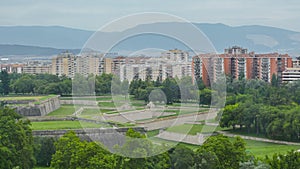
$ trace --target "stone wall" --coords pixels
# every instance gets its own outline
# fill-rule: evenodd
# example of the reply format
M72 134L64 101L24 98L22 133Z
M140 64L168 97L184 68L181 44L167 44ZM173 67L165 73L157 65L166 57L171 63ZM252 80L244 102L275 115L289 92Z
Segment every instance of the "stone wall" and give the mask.
M97 101L89 100L61 100L60 103L63 104L67 104L82 105L93 106L97 106L97 104L98 106Z
M60 108L60 101L59 96L55 96L55 97L50 98L46 100L40 102L42 103L38 104L33 104L29 103L29 106L19 106L15 107L15 108L17 112L18 113L24 116L44 116L53 111L59 108Z
M97 141L101 143L107 147L112 150L115 145L119 145L122 146L125 141L125 134L129 128L94 128L90 129L86 129L66 130L34 130L33 133L34 136L43 137L59 137L63 136L66 132L70 131L74 131L81 139L91 141ZM145 133L145 129L141 127L135 127L131 129L144 134Z

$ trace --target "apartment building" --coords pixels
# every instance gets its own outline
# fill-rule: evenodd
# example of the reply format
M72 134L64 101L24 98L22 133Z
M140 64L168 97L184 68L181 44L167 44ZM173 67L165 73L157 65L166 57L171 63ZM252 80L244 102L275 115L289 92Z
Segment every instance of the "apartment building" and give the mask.
M300 57L297 57L296 59L292 61L292 63L293 67L291 69L290 67L285 69L282 73L282 82L286 82L284 83L298 81L300 80Z
M153 80L160 79L158 80L162 81L168 77L174 77L181 78L185 76L191 76L192 73L191 64L188 60L188 53L177 49L173 49L175 50L170 50L162 53L160 57L132 57L124 58L124 63L120 67L120 71L119 76L121 81L126 80L131 81L135 79L140 79L144 80L148 79Z
M4 70L8 72L9 73L21 73L23 72L23 68L25 64L0 64L0 69L1 71Z
M240 47L235 46L231 48L225 49L223 54L202 54L193 57L192 62L193 77L198 78L202 77L203 82L207 85L211 85L211 81L216 81L220 75L225 74L232 77L234 79L238 79L242 78L249 79L260 79L267 82L271 82L272 75L275 74L280 82L282 82L282 73L288 68L293 67L292 59L289 55L285 54L272 53L264 54L255 54L254 52L246 53L249 51ZM202 76L199 70L203 69L202 70Z
M76 73L78 73L82 75L87 76L90 74L99 75L103 73L104 71L103 56L100 54L82 54L82 55L77 57L76 60Z
M23 68L22 73L31 74L51 74L51 69L52 71L51 65L42 65L44 64L38 65L32 65L28 64L30 65L25 65Z
M77 61L77 55L76 57L73 53L65 52L63 53L62 53L53 58L52 59L52 74L60 76L62 76L64 75L68 77L74 77L74 76L76 72L76 68L77 64L76 59Z

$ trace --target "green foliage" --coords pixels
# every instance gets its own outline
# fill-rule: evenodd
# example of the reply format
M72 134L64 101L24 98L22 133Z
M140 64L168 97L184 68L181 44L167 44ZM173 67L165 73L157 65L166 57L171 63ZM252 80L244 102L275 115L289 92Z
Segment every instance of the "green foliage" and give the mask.
M180 146L176 146L172 153L170 154L171 158L172 166L174 169L180 169L184 168L186 169L191 168L194 164L194 152L190 149L184 146L178 145Z
M50 165L52 156L55 152L55 147L54 145L55 139L50 137L35 137L34 140L34 155L36 160L36 164L39 166L49 167Z
M195 155L195 164L194 168L197 169L213 169L217 168L220 164L220 160L219 162L218 158L214 152L212 152L208 151L201 147L200 148L196 150Z
M120 153L124 155L132 156L135 154L125 154L128 153L135 153L139 158L131 158L112 154L103 148L98 144L94 142L90 142L82 141L77 137L75 133L71 131L67 133L63 136L55 143L56 151L52 157L51 166L56 169L63 169L68 168L72 169L83 168L95 169L104 168L119 168L128 169L135 168L139 169L143 168L154 169L165 169L170 168L170 159L168 153L163 153L155 156L143 157L145 152L154 153L149 151L157 151L153 147L149 141L142 142L135 140L138 138L145 138L145 136L131 129L129 129L126 134L131 139L127 139L125 143L122 147L118 147L117 150Z
M220 125L224 127L232 126L234 130L236 126L240 126L241 129L246 128L247 133L256 133L257 135L262 134L272 139L275 139L291 141L300 141L300 123L299 114L300 110L299 105L299 101L300 93L296 93L300 88L300 82L296 82L291 84L283 84L279 86L275 75L270 85L264 82L257 80L248 80L246 81L242 80L229 82L227 87L227 92L229 92L229 96L227 99L225 108L220 113L218 117L221 118ZM237 87L244 83L244 86L242 90L237 88Z
M45 74L32 75L26 74L22 74L18 75L16 74L12 74L10 75L9 75L11 80L10 82L11 90L13 93L22 94L61 94L59 95L67 94L71 94L72 92L72 84L71 79L69 79L65 77L60 77L60 78L55 75Z
M33 154L33 139L30 127L30 122L21 120L21 116L11 109L7 108L0 108L0 129L1 127L0 134L0 168L10 168L19 167L24 169L28 169L32 168L35 162Z
M95 81L95 90L96 94L101 94L99 95L106 94L110 94L111 92L111 84L113 77L113 75L111 74L103 74L99 76L96 76Z
M67 168L71 169L84 168L89 168L93 169L102 168L115 168L115 157L104 149L98 144L93 142L80 141L74 132L70 131L60 138L55 144L56 149L56 153L52 156L51 167L58 169L63 169Z
M211 104L212 91L210 89L206 88L204 88L204 89L200 91L200 104L209 105Z
M239 168L239 163L242 162L246 161L248 157L247 156L245 152L245 144L243 140L238 137L234 140L233 144L226 136L220 135L216 135L218 136L213 136L208 138L204 143L202 146L203 151L202 149L197 152L202 153L208 152L210 153L208 157L205 158L212 160L218 169L225 169L230 168L235 169ZM202 161L201 161L196 163L199 165L203 163ZM218 157L217 158L216 160L214 156Z
M268 163L271 167L273 169L299 169L300 163L300 152L290 151L288 153L284 155L280 154L274 154L272 158L266 157L265 159L266 163Z
M277 77L275 74L273 74L271 80L271 84L274 88L275 87L279 85Z
M9 76L7 72L8 71L3 71L5 70L1 71L0 76L0 95L8 95L10 90L10 85L9 87L10 81Z

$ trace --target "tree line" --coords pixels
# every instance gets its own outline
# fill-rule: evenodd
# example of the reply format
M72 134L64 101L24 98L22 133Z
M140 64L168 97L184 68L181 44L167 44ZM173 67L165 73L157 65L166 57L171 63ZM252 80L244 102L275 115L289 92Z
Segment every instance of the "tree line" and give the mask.
M58 77L57 75L45 74L39 74L35 75L29 74L16 74L18 73L9 74L5 71L2 71L0 75L0 95L17 94L30 94L34 95L43 94L76 95L101 95L114 94L133 95L135 99L149 101L149 96L153 90L161 90L160 94L153 95L157 101L163 101L170 105L174 102L179 102L196 101L200 99L201 104L210 105L212 90L209 88L204 86L203 82L199 79L196 85L191 77L184 77L180 79L176 78L167 78L162 81L158 79L154 81L148 79L144 81L140 79L136 79L129 83L129 81L125 80L121 82L119 78L111 74L103 74L95 76L91 74L86 77L76 73L73 79L64 76Z
M223 127L232 127L235 131L238 127L242 132L253 133L263 135L269 138L290 141L300 141L300 82L298 81L293 83L283 84L279 85L275 80L271 84L258 80L247 80L242 79L229 81L228 79L226 105L219 115L220 121L220 125Z
M114 75L110 74L103 74L98 76L90 75L86 77L78 74L76 74L72 82L72 79L65 76L58 77L57 75L45 74L35 74L37 75L29 74L19 74L15 73L9 74L6 71L2 71L0 75L0 95L17 94L30 94L34 95L41 94L48 94L71 95L75 92L81 94L92 94L103 95L111 93L111 86ZM72 85L74 85L78 88L72 89ZM124 84L128 86L128 81L123 83ZM93 90L93 92L87 93L86 90L90 91ZM84 91L80 93L78 91ZM121 81L119 83L121 86ZM80 90L83 88L85 90ZM94 86L93 88L90 86Z

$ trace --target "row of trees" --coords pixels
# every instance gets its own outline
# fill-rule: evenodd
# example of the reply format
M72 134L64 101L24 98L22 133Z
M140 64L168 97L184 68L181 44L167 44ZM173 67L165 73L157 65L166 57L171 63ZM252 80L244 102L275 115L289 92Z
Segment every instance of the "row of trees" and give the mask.
M203 85L202 81L200 81L196 84L193 83L193 79L187 76L180 79L176 78L166 78L162 83L158 79L155 81L151 81L149 80L143 81L140 79L134 80L130 83L129 90L129 94L134 96L137 99L144 100L148 102L152 91L156 90L163 91L159 93L155 93L156 97L154 100L159 101L164 101L168 104L172 104L174 102L182 102L195 101L199 101L199 98L201 104L209 105L211 102L211 98L212 90L211 90Z
M299 100L300 96L298 91L300 91L300 82L290 83L292 84L279 85L276 83L270 84L257 80L237 80L239 81L234 81L228 84L226 105L220 114L220 125L223 127L232 127L234 130L237 126L244 131L250 133L262 134L270 138L291 141L300 141L300 111Z
M245 153L245 142L240 138L236 138L232 143L227 137L220 135L209 138L200 148L194 151L182 145L177 146L164 153L154 156L144 157L150 155L160 147L157 145L153 145L149 140L137 140L132 138L144 138L146 136L129 129L127 135L132 139L127 139L125 143L122 147L117 147L116 150L117 154L112 154L106 150L100 145L93 142L80 141L80 139L76 136L74 132L69 132L61 138L55 143L56 148L56 152L52 157L51 166L58 169L71 168L122 168L126 169L137 168L143 168L164 169L173 168L175 169L190 168L204 169L215 168L225 169L230 168L239 168L241 162L245 162L251 158ZM130 158L126 156L134 156L134 154L141 158ZM118 153L124 155L124 156L117 155Z
M202 81L198 80L197 86L193 81L191 77L184 77L180 79L176 78L168 78L161 82L157 79L156 81L147 80L143 81L141 79L133 80L130 84L126 79L122 82L116 77L111 74L103 74L98 76L90 75L86 77L76 74L73 79L68 78L64 76L60 77L55 75L45 74L32 75L30 74L8 74L4 70L0 75L0 94L5 95L10 93L21 94L49 94L72 95L70 94L79 95L91 95L95 94L100 95L113 94L134 95L135 98L141 100L149 101L149 96L153 90L162 91L151 96L157 101L163 101L171 104L174 102L196 101L200 99L201 104L210 104L212 91L211 89L205 87Z
M10 93L21 94L51 94L70 95L74 93L80 95L84 94L85 95L92 94L103 95L111 93L112 83L114 89L116 93L121 93L124 89L128 90L129 85L128 81L121 82L111 74L103 74L99 76L90 75L86 77L76 74L73 80L64 76L60 77L56 76L57 75L43 74L32 75L30 74L9 74L8 75L6 71L2 71L0 75L0 95L6 95Z
M148 153L155 151L160 146L151 144L148 140L139 141L132 139L132 138L145 138L145 136L132 130L128 130L127 134L131 139L127 139L126 143L121 147L116 148L117 153L121 153L123 156L111 153L95 142L90 142L82 141L76 136L74 132L70 132L66 134L55 143L56 151L52 157L51 166L58 169L69 168L120 168L129 169L133 168L162 169L180 169L184 168L191 169L240 169L253 169L257 168L266 169L297 169L300 165L300 152L290 151L285 155L279 154L275 154L271 157L266 156L264 159L258 159L247 153L244 140L237 136L234 140L230 140L228 137L221 135L213 136L207 139L202 146L195 150L193 150L183 145L178 145L166 152L155 156L142 157ZM133 156L133 154L140 155L141 158L134 158L126 157L126 155Z

